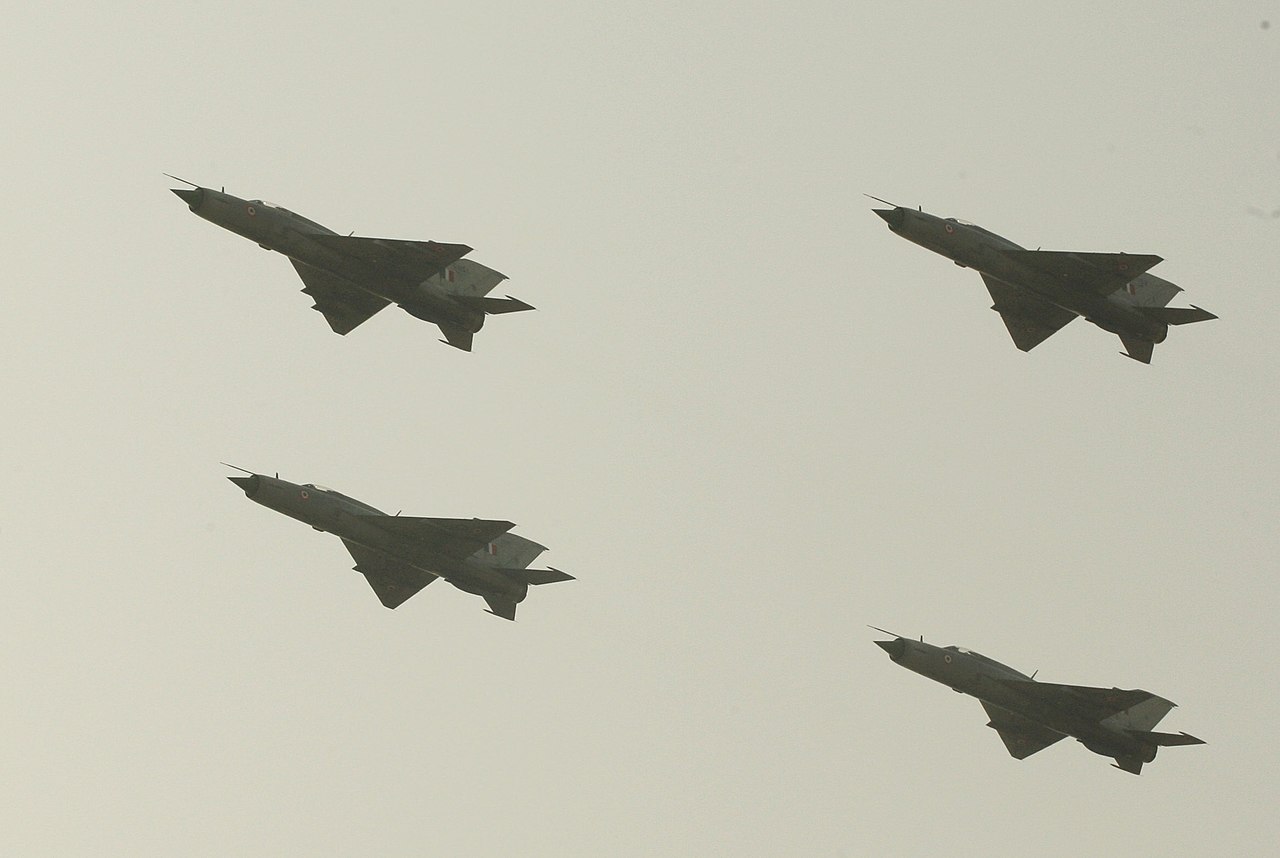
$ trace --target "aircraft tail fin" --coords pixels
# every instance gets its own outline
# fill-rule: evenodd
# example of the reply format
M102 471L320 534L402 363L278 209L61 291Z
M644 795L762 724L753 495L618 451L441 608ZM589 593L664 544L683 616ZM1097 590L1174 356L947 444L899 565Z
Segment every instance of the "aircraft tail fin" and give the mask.
M523 569L528 566L541 554L546 551L546 547L523 537L509 533L503 533L495 538L474 555L475 559L489 566L508 569Z
M428 278L428 282L435 282L443 292L451 295L480 297L486 295L507 277L501 273L468 259L458 259L449 265L442 271Z
M1139 338L1119 335L1126 350L1122 354L1144 364L1150 364L1154 347L1154 342Z
M1216 319L1216 315L1199 307L1193 305L1189 308L1149 307L1145 306L1140 308L1141 313L1150 318L1168 325L1180 325Z
M1131 756L1116 756L1114 765L1112 766L1122 770L1136 775L1140 775L1144 762L1149 761L1142 758Z
M1206 743L1202 740L1183 732L1176 734L1131 729L1126 731L1132 737L1146 743L1146 749L1138 754L1115 756L1114 767L1136 775L1140 775L1143 764L1154 760L1159 747L1166 746L1182 746Z
M1164 307L1183 289L1177 285L1149 273L1144 272L1126 284L1124 289L1113 293L1116 300L1135 307Z
M469 352L472 350L472 345L474 332L442 324L438 326L445 338L442 342L461 350Z
M488 612L496 616L513 621L514 621L517 607L517 602L511 599L495 596L487 596L483 596L489 606Z
M1135 691L1130 693L1135 701L1104 719L1101 723L1134 734L1141 734L1149 731L1176 706L1170 701L1145 691Z

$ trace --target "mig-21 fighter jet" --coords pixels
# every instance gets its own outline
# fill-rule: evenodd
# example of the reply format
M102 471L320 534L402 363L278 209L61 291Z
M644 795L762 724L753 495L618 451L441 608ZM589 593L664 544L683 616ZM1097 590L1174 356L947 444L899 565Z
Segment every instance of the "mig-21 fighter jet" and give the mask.
M1095 753L1114 758L1116 767L1136 775L1156 756L1158 747L1203 744L1202 740L1184 733L1170 734L1151 730L1176 704L1145 691L1044 683L976 652L954 646L940 647L894 635L894 641L875 641L895 663L979 700L990 719L988 725L997 731L1012 757L1021 760L1070 735Z
M1018 350L1029 351L1078 316L1120 337L1128 357L1149 365L1154 345L1164 341L1169 327L1218 318L1200 307L1172 308L1165 306L1182 288L1146 272L1163 259L1156 255L1028 250L1005 238L976 225L899 206L871 197L893 208L874 210L894 233L954 261L956 265L975 269L981 276Z
M355 570L363 574L384 606L394 609L439 577L461 590L484 597L494 615L514 621L517 604L527 596L528 586L573 580L573 576L555 569L528 569L529 564L547 548L508 531L514 526L512 522L480 519L431 518L390 515L331 489L312 484L298 485L278 478L245 472L245 476L228 477L253 501L341 538L356 563Z
M260 200L244 200L223 192L198 186L188 189L171 189L200 217L288 257L304 284L302 291L310 295L334 332L345 335L392 302L413 316L438 325L448 345L470 352L473 336L483 325L487 314L501 314L534 309L531 305L514 298L486 297L506 276L462 257L472 250L467 245L338 235L334 231L282 207Z

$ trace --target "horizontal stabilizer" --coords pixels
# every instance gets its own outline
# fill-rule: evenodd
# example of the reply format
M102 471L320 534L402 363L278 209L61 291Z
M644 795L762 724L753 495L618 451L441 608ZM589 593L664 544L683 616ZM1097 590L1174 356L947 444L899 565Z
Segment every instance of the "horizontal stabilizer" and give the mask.
M1176 734L1147 731L1129 731L1129 735L1158 746L1179 746L1201 744L1207 744L1202 740L1183 732Z
M453 300L471 309L483 311L488 314L501 314L531 310L536 308L514 297L498 298L464 295L451 295Z
M577 580L572 576L555 568L541 569L507 568L497 568L496 570L516 582L531 585L536 585L554 583L572 580Z
M1147 307L1140 308L1140 312L1147 317L1164 323L1168 325L1180 325L1216 319L1216 315L1192 304L1191 308Z

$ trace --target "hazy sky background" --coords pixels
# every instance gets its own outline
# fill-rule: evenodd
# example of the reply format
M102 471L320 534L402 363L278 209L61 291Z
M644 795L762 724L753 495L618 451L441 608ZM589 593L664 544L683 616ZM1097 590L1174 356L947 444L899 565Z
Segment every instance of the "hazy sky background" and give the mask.
M1256 854L1275 849L1280 763L1277 740L1277 325L1280 210L1280 7L1275 3L744 3L44 4L9 15L0 43L6 113L4 358L6 500L0 508L4 706L1 852L26 855L571 855ZM491 318L468 355L439 344L437 329L392 307L342 339L312 310L288 261L189 214L160 171L282 204L344 233L467 243L539 312ZM862 192L977 222L1028 247L1161 254L1156 271L1222 319L1173 330L1148 367L1118 356L1119 339L1078 321L1027 355L1015 350L978 276L889 233ZM219 460L336 489L406 515L507 517L579 581L534 589L513 624L485 615L481 599L438 585L388 612L337 541L247 501ZM978 703L889 663L865 623L973 648L1047 681L1147 689L1181 704L1160 726L1210 743L1166 750L1136 778L1068 740L1020 762L1009 757Z

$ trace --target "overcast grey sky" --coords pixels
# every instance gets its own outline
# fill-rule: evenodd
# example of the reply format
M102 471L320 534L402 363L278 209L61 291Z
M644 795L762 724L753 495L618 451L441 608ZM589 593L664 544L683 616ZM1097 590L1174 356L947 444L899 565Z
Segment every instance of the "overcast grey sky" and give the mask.
M585 855L1258 854L1275 848L1277 775L1277 410L1276 275L1280 254L1280 7L1275 3L609 3L46 4L9 14L0 43L6 113L4 364L6 498L0 511L4 709L0 852L29 855ZM284 205L344 233L463 242L539 312L490 319L470 355L440 345L436 328L390 309L341 339L312 311L288 262L189 214L160 171ZM1026 355L1014 349L977 275L890 234L862 192L977 222L1028 247L1161 254L1156 272L1222 319L1174 330L1147 367L1121 357L1118 338L1077 322ZM336 489L407 515L507 517L579 581L534 590L514 624L484 614L479 598L431 587L392 613L378 603L339 542L247 501L219 460ZM1008 756L978 703L890 664L864 623L973 648L1048 681L1148 689L1180 704L1161 725L1210 743L1167 750L1136 779L1068 741L1019 763Z

